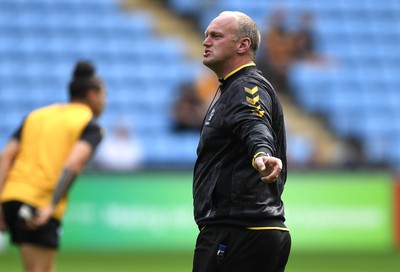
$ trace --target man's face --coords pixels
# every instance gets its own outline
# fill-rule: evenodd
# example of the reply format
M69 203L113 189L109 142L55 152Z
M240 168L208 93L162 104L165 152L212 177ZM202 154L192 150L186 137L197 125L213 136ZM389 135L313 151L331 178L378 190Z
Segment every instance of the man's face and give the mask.
M222 15L214 19L207 28L205 32L205 38L203 42L203 45L205 48L203 55L203 64L205 65L218 74L222 72L225 67L229 66L228 63L235 57L237 49L238 41L236 41L236 35L238 26L236 21L234 17L230 16Z

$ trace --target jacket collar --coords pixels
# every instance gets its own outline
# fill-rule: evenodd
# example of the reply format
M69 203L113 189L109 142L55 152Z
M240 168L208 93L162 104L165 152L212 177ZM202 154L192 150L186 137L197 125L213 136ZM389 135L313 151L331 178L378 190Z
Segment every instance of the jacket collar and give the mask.
M220 78L218 79L221 84L221 89L225 89L223 87L225 86L227 82L231 82L247 71L255 67L256 66L254 62L253 62L246 64L239 67L228 74L223 78Z

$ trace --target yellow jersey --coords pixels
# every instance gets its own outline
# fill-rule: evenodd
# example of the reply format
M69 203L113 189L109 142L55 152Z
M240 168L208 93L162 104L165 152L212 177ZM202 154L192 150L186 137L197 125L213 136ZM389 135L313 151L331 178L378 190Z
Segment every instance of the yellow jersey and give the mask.
M26 118L20 129L19 139L20 147L19 152L7 177L0 198L0 202L13 201L18 201L26 203L38 208L46 206L50 204L59 178L61 174L66 160L76 142L80 140L84 131L93 120L93 114L89 107L80 103L71 103L67 104L55 104L38 109L30 113ZM67 201L66 197L63 197L56 207L54 215L56 219L60 220L65 212ZM101 129L96 123L98 134L100 134ZM101 134L99 139L95 145L99 143L101 139Z

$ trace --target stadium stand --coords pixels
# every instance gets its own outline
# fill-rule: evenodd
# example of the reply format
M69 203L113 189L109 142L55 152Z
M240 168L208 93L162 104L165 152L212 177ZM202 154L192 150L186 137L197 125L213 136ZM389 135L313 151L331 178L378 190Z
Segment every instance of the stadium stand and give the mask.
M196 67L184 58L182 42L175 38L155 36L152 15L145 12L127 12L119 2L111 0L62 0L58 1L44 0L29 1L21 0L5 0L0 2L1 41L0 46L0 116L1 120L0 131L0 146L3 146L12 132L30 110L53 102L63 102L67 100L67 83L75 61L82 58L92 60L105 80L108 90L108 107L100 121L108 130L120 116L130 116L133 121L133 128L136 136L141 138L146 147L145 156L147 165L185 165L193 162L195 157L194 147L199 139L191 135L175 135L168 129L171 122L169 105L182 78L189 78L195 74Z
M389 165L395 168L400 168L399 154L400 118L400 92L395 86L399 86L400 51L395 49L400 43L400 5L398 1L390 0L381 1L371 0L366 1L356 0L321 1L313 0L307 1L297 0L275 1L242 1L238 0L228 1L206 1L208 9L199 11L199 1L169 0L170 6L180 14L189 13L198 17L200 28L204 29L213 16L223 10L237 10L248 12L262 28L270 11L276 8L284 8L293 15L309 10L316 16L315 33L318 38L318 52L336 60L338 65L333 69L324 69L303 63L294 63L290 71L291 91L298 105L307 112L324 116L333 132L341 137L355 139L360 142L366 155L366 164ZM181 3L186 2L183 9Z
M1 0L0 5L0 141L1 148L15 127L30 110L49 103L67 100L66 84L75 61L81 58L93 60L106 81L109 92L109 105L101 121L107 129L121 116L131 116L135 133L145 145L145 166L161 166L191 166L195 158L195 148L198 138L196 133L175 133L170 130L171 120L170 106L182 81L195 77L199 67L188 60L183 52L187 44L177 37L163 37L154 32L154 14L140 10L126 11L120 2L112 0L34 0ZM221 10L241 10L252 16L260 27L264 30L271 10L282 6L293 14L310 11L315 15L315 32L318 38L318 52L337 60L338 65L332 69L323 69L300 62L292 65L290 72L291 91L297 105L307 113L323 116L333 132L344 139L353 138L360 142L367 156L367 163L400 167L400 94L399 90L400 52L397 48L400 43L400 4L395 0L338 1L298 0L275 1L255 0L250 1L232 0L228 1L165 0L169 8L179 15L194 18L198 21L200 36L211 19Z

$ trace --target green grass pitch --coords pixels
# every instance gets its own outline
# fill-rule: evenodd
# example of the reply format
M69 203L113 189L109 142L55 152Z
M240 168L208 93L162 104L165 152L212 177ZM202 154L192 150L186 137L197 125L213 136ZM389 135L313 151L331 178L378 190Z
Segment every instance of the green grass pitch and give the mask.
M192 255L191 252L183 252L179 253L175 252L169 253L149 252L145 253L131 252L133 253L126 252L120 253L116 252L110 253L86 253L60 252L57 262L57 272L146 272L191 272ZM317 254L295 253L291 255L286 271L287 272L389 272L400 271L400 253L343 254ZM22 269L18 253L14 251L4 253L0 253L0 271L5 272L20 272Z

